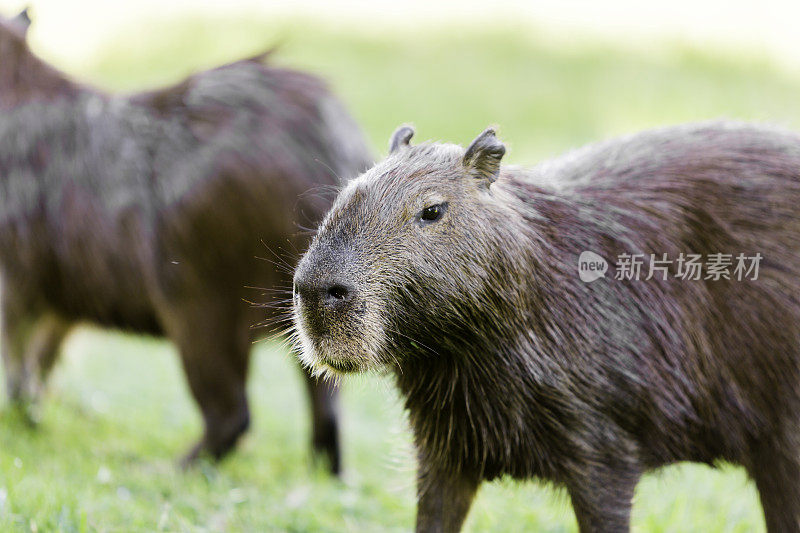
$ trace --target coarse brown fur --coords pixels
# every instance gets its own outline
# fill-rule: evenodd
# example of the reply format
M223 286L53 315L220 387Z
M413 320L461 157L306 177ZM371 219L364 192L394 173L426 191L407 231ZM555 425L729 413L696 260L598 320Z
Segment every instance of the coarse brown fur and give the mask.
M770 127L720 122L665 128L593 145L529 169L499 166L505 149L489 129L467 149L445 144L410 145L411 130L400 128L393 138L391 155L343 189L295 273L295 316L304 362L324 373L389 367L403 395L419 456L417 531L459 531L479 482L503 476L546 479L568 490L581 531L627 531L634 488L643 473L677 461L742 464L757 484L770 533L800 530L800 135ZM625 280L609 275L587 284L578 277L578 256L584 251L593 251L612 263L622 254L645 254L643 273L648 273L650 253L675 259L682 253L762 255L757 279L680 280L673 262L669 276Z
M304 73L273 67L254 57L195 75L171 88L124 97L109 95L74 83L28 51L20 25L0 20L0 240L2 347L8 393L17 405L35 401L65 335L76 321L169 337L177 346L191 390L202 411L206 432L187 457L191 460L203 451L221 458L250 424L245 385L252 339L267 332L253 325L280 318L274 300L290 291L292 254L306 242L307 233L300 228L316 225L331 202L323 192L368 167L370 157L361 133L341 104L319 79ZM306 374L313 416L313 448L324 454L335 472L339 467L335 388ZM249 287L259 287L269 295L269 307L256 307L246 302L261 297Z

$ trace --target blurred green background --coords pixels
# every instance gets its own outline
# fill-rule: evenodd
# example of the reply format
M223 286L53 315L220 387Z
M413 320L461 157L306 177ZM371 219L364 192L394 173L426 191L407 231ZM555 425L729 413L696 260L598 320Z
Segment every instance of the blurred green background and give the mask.
M269 17L258 15L203 16L187 12L180 16L165 16L123 27L80 61L59 60L58 41L33 31L34 47L75 77L111 91L134 91L176 81L188 73L280 45L272 62L315 71L327 79L363 126L377 154L383 154L390 133L402 121L416 124L418 139L438 139L466 143L489 124L496 124L509 148L508 161L527 165L590 141L658 125L720 117L770 121L800 127L800 77L763 54L664 42L644 46L582 34L554 37L523 22L408 24L384 29L318 17ZM0 416L0 531L409 531L414 521L414 457L399 400L388 378L372 375L345 380L343 403L344 476L336 481L309 464L307 450L308 417L304 390L291 356L274 341L257 344L249 387L254 425L234 455L218 466L208 463L183 473L174 462L200 432L200 419L187 391L174 349L163 341L82 328L71 336L54 374L39 430L33 431L4 410ZM764 531L756 492L740 468L680 465L647 476L636 492L633 522L637 531ZM566 495L537 483L499 482L483 486L467 521L467 531L572 531L576 528Z

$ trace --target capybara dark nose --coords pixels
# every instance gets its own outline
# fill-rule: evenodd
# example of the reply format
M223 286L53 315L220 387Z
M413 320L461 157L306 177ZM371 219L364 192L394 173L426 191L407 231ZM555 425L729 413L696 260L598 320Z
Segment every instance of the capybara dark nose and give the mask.
M336 306L345 302L350 299L353 292L351 288L341 283L330 283L325 288L325 296L324 301L327 306Z
M295 279L295 293L303 300L306 305L321 306L332 309L336 309L347 303L352 297L354 290L352 286L343 282L333 281L325 281L311 282L303 278Z

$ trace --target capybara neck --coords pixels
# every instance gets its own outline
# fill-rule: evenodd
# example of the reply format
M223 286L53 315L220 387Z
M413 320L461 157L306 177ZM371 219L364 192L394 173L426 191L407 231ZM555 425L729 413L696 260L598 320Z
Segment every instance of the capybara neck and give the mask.
M492 351L480 353L469 351L423 360L416 360L395 369L396 382L403 396L417 447L429 455L427 459L450 471L470 472L477 478L490 480L505 474L522 479L533 476L556 480L560 477L557 466L550 463L548 459L566 451L568 441L564 426L569 424L570 414L560 394L549 394L545 383L537 383L532 387L526 375L523 362L513 351L496 348ZM488 397L526 398L524 403L514 401L507 404L484 401ZM501 364L479 363L481 359L503 360ZM564 440L549 438L555 435L564 435ZM562 443L565 450L550 449ZM522 448L531 453L519 453Z
M490 480L505 473L519 478L537 476L552 479L560 478L556 466L547 459L567 453L568 433L565 429L572 421L567 398L561 387L550 383L564 373L550 358L523 356L533 351L551 351L555 318L545 303L549 296L540 289L552 285L554 279L568 278L564 263L550 250L537 244L541 237L531 225L530 208L521 198L535 192L543 210L570 209L567 199L551 200L551 193L518 181L512 171L506 171L494 186L509 208L504 214L520 219L491 225L499 240L508 244L494 248L496 252L488 262L493 263L494 282L464 292L458 306L425 317L425 322L401 317L402 324L393 324L391 329L404 332L391 337L392 350L405 355L391 368L404 399L418 447L434 454L433 461L455 471L473 470L477 477ZM419 297L407 287L398 294L399 299ZM487 402L486 398L509 398L510 402ZM562 444L565 450L548 449ZM525 270L517 267L520 263L528 265Z

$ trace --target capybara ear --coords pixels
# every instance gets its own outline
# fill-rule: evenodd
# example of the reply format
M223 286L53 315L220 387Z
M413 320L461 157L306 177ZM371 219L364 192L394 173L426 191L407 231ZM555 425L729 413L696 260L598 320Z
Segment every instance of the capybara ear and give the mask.
M26 34L31 24L31 20L29 14L29 8L27 7L13 18L11 22L21 33Z
M496 136L494 128L488 128L471 143L467 149L463 159L463 164L470 172L475 177L486 181L487 187L496 180L499 174L501 160L505 153L506 149L504 145Z
M389 144L389 153L393 153L401 147L409 146L410 141L414 134L414 129L409 125L402 125L397 128L391 137Z

